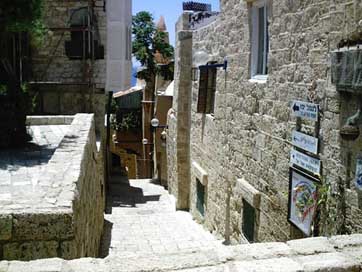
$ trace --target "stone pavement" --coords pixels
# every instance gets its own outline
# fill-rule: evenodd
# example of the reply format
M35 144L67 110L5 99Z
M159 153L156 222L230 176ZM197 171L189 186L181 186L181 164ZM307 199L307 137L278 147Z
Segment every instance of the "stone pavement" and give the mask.
M112 194L108 200L108 212L113 212L106 215L107 223L107 234L103 241L103 255L109 255L104 258L82 258L69 261L57 258L36 260L28 262L10 261L0 261L0 272L134 272L176 271L193 272L229 272L233 271L248 272L298 272L305 271L322 272L333 271L358 272L362 271L362 234L329 237L319 237L290 241L283 243L261 243L232 246L225 246L192 220L188 213L174 210L174 200L163 188L155 184L150 180L125 180L117 177L112 180L111 187Z
M44 169L47 165L55 150L59 145L64 136L68 132L69 125L45 125L43 126L30 126L29 131L33 138L32 142L28 144L26 148L19 150L14 149L10 150L0 151L0 210L2 210L20 207L32 206L32 202L39 198L41 195L37 187L40 178Z
M106 226L106 236L103 242L102 255L104 256L131 257L150 254L155 255L160 255L204 250L208 248L223 247L222 241L218 240L200 225L193 221L189 213L182 211L176 211L174 198L161 186L156 184L151 180L128 180L119 176L114 176L111 181L110 186L111 195L108 199L108 210L111 214L105 214Z

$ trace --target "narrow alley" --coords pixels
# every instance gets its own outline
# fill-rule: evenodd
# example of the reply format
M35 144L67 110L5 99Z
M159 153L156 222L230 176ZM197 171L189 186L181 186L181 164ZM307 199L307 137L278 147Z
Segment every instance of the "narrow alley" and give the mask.
M221 240L217 240L214 236L194 221L189 213L184 211L176 211L175 206L174 198L161 186L149 179L128 180L125 176L115 175L111 179L107 204L107 211L109 213L105 215L105 233L102 245L102 257L110 256L127 257L133 257L150 254L155 255L176 254L199 251L219 246L223 246Z

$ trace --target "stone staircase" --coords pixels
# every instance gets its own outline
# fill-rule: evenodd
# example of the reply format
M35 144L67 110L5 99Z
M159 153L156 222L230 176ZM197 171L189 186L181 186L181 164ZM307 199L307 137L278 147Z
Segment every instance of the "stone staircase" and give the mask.
M210 248L216 246L222 246L222 241L217 240L213 235L203 229L203 227L193 221L189 213L175 210L175 200L163 187L150 180L128 180L118 175L112 177L110 184L110 195L108 199L107 204L109 214L105 215L107 230L102 249L102 256L116 256L129 257L141 255L160 255L185 252L200 251L205 248Z
M134 272L173 271L194 272L269 271L274 272L323 271L362 271L362 234L330 237L332 238L320 237L289 241L285 243L266 243L225 246L201 226L194 222L188 213L175 210L174 199L160 186L156 184L151 180L128 180L115 175L110 184L111 194L108 200L108 212L105 216L106 220L106 227L102 250L103 258L85 258L67 261L58 258L37 260L29 262L5 261L0 262L0 272Z

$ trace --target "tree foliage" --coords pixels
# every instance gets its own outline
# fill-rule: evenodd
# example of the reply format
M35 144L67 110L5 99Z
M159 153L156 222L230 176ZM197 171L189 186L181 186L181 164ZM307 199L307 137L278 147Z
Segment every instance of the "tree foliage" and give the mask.
M42 20L43 16L44 5L43 0L0 0L0 32L27 32L31 34L37 42L41 40L44 36L47 30Z
M138 60L145 69L141 73L141 77L147 80L158 73L166 72L161 70L161 68L157 66L155 59L155 54L158 53L162 55L166 59L172 59L174 50L170 44L166 42L166 34L158 30L155 25L153 16L149 12L143 11L136 14L133 18L132 25L133 41L133 45L132 52L137 60Z
M30 34L36 44L42 40L46 30L42 21L43 11L43 0L0 0L0 106L0 148L17 147L21 146L31 139L26 130L26 115L31 112L32 108L31 97L27 91L26 84L22 84L20 78L21 70L19 71L16 64L22 62L23 55L20 49L23 42L21 36ZM13 40L17 42L12 43Z

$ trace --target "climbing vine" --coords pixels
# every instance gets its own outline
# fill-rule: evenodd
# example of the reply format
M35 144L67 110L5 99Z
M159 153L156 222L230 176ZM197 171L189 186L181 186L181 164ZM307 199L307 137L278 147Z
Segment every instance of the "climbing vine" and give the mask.
M329 181L324 178L318 188L318 193L319 197L318 204L318 208L320 212L320 229L321 235L329 236L341 233L340 227L337 221L339 216L339 204L341 195L338 189L333 187Z

